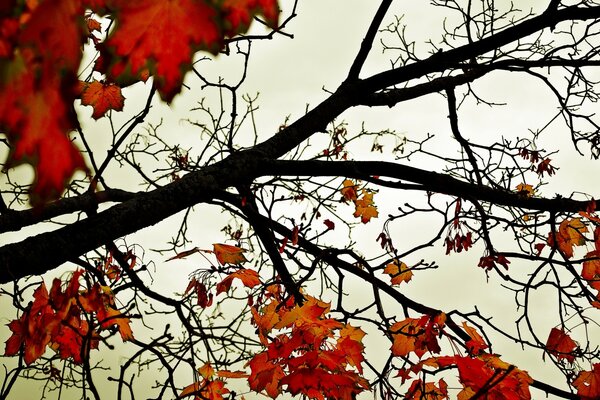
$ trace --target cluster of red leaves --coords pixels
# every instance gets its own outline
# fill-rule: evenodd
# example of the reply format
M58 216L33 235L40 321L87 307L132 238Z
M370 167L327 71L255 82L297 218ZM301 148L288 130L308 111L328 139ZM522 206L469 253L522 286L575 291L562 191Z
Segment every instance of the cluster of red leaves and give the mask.
M369 222L371 218L375 218L378 216L378 212L373 200L374 193L364 189L361 190L361 197L358 196L358 185L351 180L347 179L343 183L343 187L340 191L345 202L351 201L354 203L355 207L354 217L361 217L361 222L365 224Z
M83 271L75 271L63 289L61 279L55 279L49 292L43 282L34 292L34 300L20 318L12 321L8 325L13 334L6 342L5 356L14 356L22 350L25 363L30 364L43 355L48 345L57 352L62 359L72 358L75 363L80 363L87 357L86 350L98 348L100 331L116 325L123 340L131 340L133 337L128 318L118 311L110 288L95 283L87 289L82 289L80 283Z
M278 17L277 0L227 0L216 2L209 0L60 0L28 1L6 0L0 8L0 129L6 134L11 146L8 162L9 167L26 161L35 168L36 179L31 192L31 200L34 204L47 201L59 196L76 169L86 170L86 165L77 147L70 140L67 134L78 126L73 104L77 98L94 107L93 118L99 118L109 109L121 110L123 99L118 87L144 80L150 75L163 100L170 101L180 91L185 74L191 70L193 55L199 50L206 50L216 53L222 48L225 38L246 31L255 15L262 14L270 25L276 25ZM101 54L94 69L105 76L105 81L79 84L77 75L82 56L82 46L90 38ZM100 15L110 14L115 22L108 38L103 42L90 33L100 29L100 23L84 16L90 12Z
M531 171L535 170L536 173L542 177L545 172L550 176L555 174L555 168L550 163L552 159L546 158L542 158L540 152L536 150L530 150L526 148L521 148L518 154L523 158L527 160L531 163Z
M327 317L330 305L308 296L303 305L297 305L288 300L284 300L280 288L271 285L263 301L252 307L253 322L257 327L259 339L267 349L255 355L248 363L252 373L248 379L250 388L258 392L264 392L274 399L284 391L293 395L300 394L312 399L352 399L359 393L369 388L368 382L362 376L362 364L364 360L362 339L365 334L361 329Z
M464 232L464 223L460 221L460 213L462 205L462 200L458 198L455 205L455 214L445 239L446 255L450 254L451 250L459 253L464 250L467 251L472 247L472 234L470 231Z
M426 368L442 369L451 368L457 368L460 382L463 387L456 397L460 400L474 398L483 395L483 398L497 400L513 400L530 399L529 386L532 380L527 373L503 361L496 355L483 352L488 346L475 328L463 323L464 330L471 338L466 344L468 355L462 355L431 357L414 364L409 369L401 369L398 374L402 378L402 382L410 378L410 374L418 374ZM392 347L392 354L407 357L412 351L420 358L427 352L439 352L437 337L442 336L444 326L443 321L445 317L443 313L434 317L426 316L419 319L408 319L392 325L392 334L394 338L394 346L398 340L400 345L396 350ZM409 399L423 399L439 400L448 398L447 385L442 378L436 386L433 382L424 382L420 379L416 379L412 383L405 397ZM394 327L401 333L393 333Z
M414 352L420 359L426 352L437 353L441 351L438 341L438 337L440 336L447 316L443 313L433 316L423 316L420 318L407 318L401 321L395 323L390 327L390 331L393 341L391 351L394 356L405 357Z

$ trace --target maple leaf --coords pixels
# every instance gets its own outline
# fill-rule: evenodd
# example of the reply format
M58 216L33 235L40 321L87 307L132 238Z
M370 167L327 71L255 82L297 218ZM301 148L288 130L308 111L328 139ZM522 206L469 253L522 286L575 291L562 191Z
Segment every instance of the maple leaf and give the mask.
M405 399L410 400L440 400L447 399L448 397L447 385L443 379L440 379L437 386L434 382L425 382L418 380L413 381L405 396Z
M391 350L393 355L402 357L407 356L410 352L414 352L420 358L427 351L437 353L441 350L438 343L437 338L445 322L445 314L441 313L432 317L428 316L424 316L420 318L407 318L402 321L396 322L389 328L392 335L393 341Z
M10 167L26 162L33 166L36 174L35 181L31 189L30 202L35 205L57 198L62 192L76 169L87 170L79 150L71 142L66 134L76 124L73 106L65 104L65 83L53 76L38 81L35 76L36 72L26 66L21 65L25 60L17 58L10 63L15 71L10 80L4 83L0 82L0 128L6 129L9 140L13 145L6 164Z
M413 273L407 265L401 261L399 265L397 260L394 260L394 262L387 265L383 272L390 275L392 285L398 285L404 282L408 282L412 279Z
M121 88L113 83L105 83L94 80L92 83L82 82L81 101L82 105L88 105L93 107L93 111L92 118L98 119L104 116L109 110L122 111L125 99L121 92Z
M551 354L555 356L559 359L565 359L572 363L574 362L575 358L573 351L578 347L575 341L571 339L569 335L562 330L556 328L552 328L546 343L546 350Z
M261 283L258 272L248 269L240 269L230 274L224 279L216 285L216 293L217 295L223 292L227 292L231 286L233 279L237 278L241 280L244 285L249 288L253 288Z
M216 256L218 261L221 265L230 264L238 265L248 261L242 253L246 251L238 247L225 244L220 244L216 243L218 244L213 244L213 251Z
M342 193L343 197L346 201L356 201L358 197L357 188L359 187L351 180L347 179L343 181L343 188L339 191Z
M572 386L577 389L577 393L582 400L592 400L600 398L600 363L593 364L593 371L580 371L575 380L573 381Z
M378 216L378 212L373 202L373 197L374 193L370 192L367 192L363 190L363 194L361 198L356 200L355 203L356 209L354 213L354 217L361 217L361 223L368 223L371 218L375 218Z
M166 1L162 0L128 0L119 2L115 14L117 26L106 42L108 53L112 58L108 63L107 76L118 82L122 74L137 77L144 69L148 69L155 79L154 84L164 101L170 102L180 90L185 72L190 71L193 54L198 50L203 49L215 53L222 47L222 36L217 21L217 13L214 7L207 1L181 0ZM123 61L127 68L123 71L114 70L112 66Z
M486 349L488 346L484 340L475 328L471 327L465 322L462 323L464 329L471 338L470 340L465 343L466 346L470 354L474 354L475 355L479 354L482 350Z
M224 13L224 19L226 22L226 35L232 36L238 33L245 32L248 28L254 16L259 13L265 17L268 24L273 27L277 25L279 13L279 8L276 0L224 0L221 6Z
M589 252L586 256L586 258L592 258L592 259L584 261L582 270L581 274L582 278L586 280L591 287L599 291L600 291L600 251L596 250L595 251Z
M249 376L250 375L243 371L236 371L220 370L215 373L221 378L248 378Z
M116 325L123 341L126 341L134 339L132 331L130 325L130 320L119 311L111 307L106 307L106 310L98 315L98 318L103 328L110 326Z
M267 353L263 352L256 355L246 364L251 368L251 373L248 379L248 382L251 389L257 392L261 392L266 389L267 394L274 399L281 393L281 380L285 375L282 367L278 364L270 360Z
M566 258L570 258L573 256L574 246L580 246L585 244L585 238L582 234L589 231L580 218L576 218L572 219L565 219L560 223L558 232L554 235L550 231L547 242L549 246L554 247L557 245L559 250L564 254Z
M458 369L460 381L464 388L458 395L458 399L470 399L478 393L485 393L488 399L507 400L527 400L531 398L529 386L533 381L527 373L501 360L495 355L484 354L477 357L449 356L436 358L435 360L440 367L446 367L454 364Z
M203 308L210 307L208 306L212 305L213 297L212 293L208 294L207 288L203 283L198 281L194 276L190 281L184 293L185 294L189 293L193 289L196 293L197 299L197 304Z
M517 189L517 194L527 197L532 197L534 194L534 190L532 186L532 185L522 183L518 185L517 184L516 191Z

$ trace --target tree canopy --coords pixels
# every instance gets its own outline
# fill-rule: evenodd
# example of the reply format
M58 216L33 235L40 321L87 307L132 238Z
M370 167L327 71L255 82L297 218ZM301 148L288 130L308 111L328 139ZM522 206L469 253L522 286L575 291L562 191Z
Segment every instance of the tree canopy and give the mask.
M595 109L599 94L600 3L594 1L532 0L515 2L434 0L412 5L386 0L365 4L348 0L316 5L298 0L10 0L0 4L0 148L4 158L0 186L0 296L5 322L1 398L17 398L25 387L33 397L197 399L232 399L262 395L274 398L347 399L375 397L385 399L529 399L538 396L590 400L600 398L600 226L594 182L600 148L600 122ZM325 20L314 36L301 26L311 7L346 26L346 31ZM307 81L324 86L304 109ZM346 64L334 47L355 51ZM335 63L321 63L320 50L333 55ZM311 46L293 46L308 35ZM358 31L363 40L349 40Z

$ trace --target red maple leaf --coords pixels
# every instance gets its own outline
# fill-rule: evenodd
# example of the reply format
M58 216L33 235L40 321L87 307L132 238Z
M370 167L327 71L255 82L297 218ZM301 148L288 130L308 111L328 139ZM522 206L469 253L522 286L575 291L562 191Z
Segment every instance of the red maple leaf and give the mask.
M89 105L93 107L93 111L92 118L98 119L104 116L109 110L122 111L125 99L121 92L121 88L113 83L105 83L94 80L92 83L82 82L81 99L82 105Z
M279 8L276 0L223 0L222 9L225 14L224 19L226 22L226 35L231 36L247 30L253 18L257 13L261 13L266 19L267 23L271 26L276 26L279 12Z
M148 69L155 79L154 84L165 101L170 102L180 90L185 72L191 70L192 57L197 50L204 49L215 53L222 47L222 35L216 19L217 13L214 7L207 1L181 0L166 1L160 0L123 0L118 3L116 13L116 28L105 44L111 58L108 63L107 75L118 82L122 75L132 75L136 78L144 69ZM121 61L125 62L126 70L114 70L113 66Z
M562 330L556 328L552 328L546 343L546 348L550 354L554 355L559 359L565 359L572 363L574 362L575 358L573 351L578 347L575 341L571 339L569 335Z
M231 286L233 279L237 278L241 280L245 287L252 288L260 284L261 282L257 272L253 270L247 269L240 269L228 275L224 280L217 284L216 291L217 295L223 292L227 292Z
M593 365L593 371L581 371L571 385L577 389L577 393L581 398L583 400L592 400L600 398L600 362Z

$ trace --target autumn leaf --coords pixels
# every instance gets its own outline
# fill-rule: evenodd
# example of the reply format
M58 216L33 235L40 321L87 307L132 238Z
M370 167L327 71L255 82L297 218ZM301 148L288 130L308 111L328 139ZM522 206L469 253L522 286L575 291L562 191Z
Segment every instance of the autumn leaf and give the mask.
M555 236L550 231L547 242L549 246L553 247L557 246L560 251L564 254L567 259L573 257L574 246L581 246L585 244L585 238L582 234L588 232L587 228L580 218L575 218L573 219L566 219L561 222L558 231Z
M361 198L356 200L355 203L356 209L354 213L354 217L360 217L362 223L368 223L371 218L375 218L378 216L378 212L373 202L373 197L374 193L370 192L363 191L363 194Z
M248 261L243 254L245 250L238 247L225 244L220 244L216 243L218 244L213 244L213 251L216 256L218 261L221 265L230 264L238 265Z
M589 252L586 256L586 258L592 258L583 262L581 277L586 280L591 287L599 291L600 291L600 251L596 250L592 252Z
M425 382L418 380L413 381L404 398L408 400L439 400L448 399L448 395L447 386L446 382L442 379L440 379L437 386L434 382Z
M270 397L275 398L281 393L280 381L285 375L283 368L278 364L270 360L268 354L263 352L256 355L246 364L251 368L251 373L248 379L248 382L251 389L257 392L262 392L264 389Z
M119 311L111 307L107 307L107 309L99 317L101 325L104 328L116 325L123 341L133 340L134 339L132 331L130 325L130 320L124 315Z
M217 376L221 378L248 378L249 376L250 375L243 371L236 371L220 370L216 372Z
M94 81L90 83L84 82L81 94L81 101L82 105L88 105L93 107L93 111L92 118L98 119L104 116L109 110L122 111L125 99L121 92L121 88L113 83L105 83L94 80Z
M117 83L128 76L138 77L143 70L148 69L154 77L154 84L163 99L168 102L180 91L185 73L191 69L192 58L195 52L201 49L216 53L221 47L223 38L218 25L216 9L207 1L182 0L166 1L129 0L120 2L115 12L116 27L106 42L107 55L110 59L106 62L107 68L104 72Z
M580 371L575 380L573 381L572 386L577 389L577 394L580 396L581 400L592 400L600 398L600 362L593 365L593 371Z
M237 279L241 280L244 285L249 288L253 288L261 283L258 273L256 271L248 269L240 269L230 274L216 286L216 294L219 295L220 293L227 292L231 286L233 279L237 278Z
M534 190L532 186L532 185L522 183L516 186L517 195L518 194L527 197L532 197L534 194Z
M346 201L356 201L358 197L358 193L357 190L358 186L351 180L347 179L343 181L343 188L339 191L342 193L343 197Z
M476 355L480 353L488 347L488 346L484 340L474 327L470 327L466 322L462 322L463 328L467 333L471 339L465 343L466 346L470 354Z
M51 200L60 196L76 169L87 170L86 165L79 151L68 138L67 133L76 125L74 111L71 105L65 104L65 92L64 83L53 76L43 80L38 84L34 71L21 69L8 82L0 83L0 129L6 129L9 141L13 144L8 160L8 168L23 163L30 163L35 169L35 180L31 189L30 203L37 205ZM20 62L18 58L11 63L16 64Z
M398 285L404 282L408 282L412 279L413 273L410 269L406 264L402 262L398 265L398 261L394 259L394 262L387 265L383 272L390 275L392 285Z
M183 295L187 294L192 290L196 293L197 299L197 303L200 307L204 308L208 307L212 305L213 297L212 293L209 294L206 287L203 282L199 282L194 276L190 281Z
M569 335L562 330L557 328L552 328L546 343L546 350L551 354L555 356L559 359L565 359L572 363L574 362L575 358L573 351L578 347L575 341L571 339Z
M279 12L279 8L276 0L224 0L221 7L225 14L224 19L226 22L226 27L225 31L228 36L232 36L238 33L246 32L254 16L259 13L263 15L270 26L275 27L277 24Z
M433 353L437 353L441 350L438 343L437 338L444 324L445 316L443 313L438 316L433 317L425 316L418 318L407 318L401 321L395 323L389 328L393 339L392 349L392 354L403 358L413 352L420 358L428 351Z

